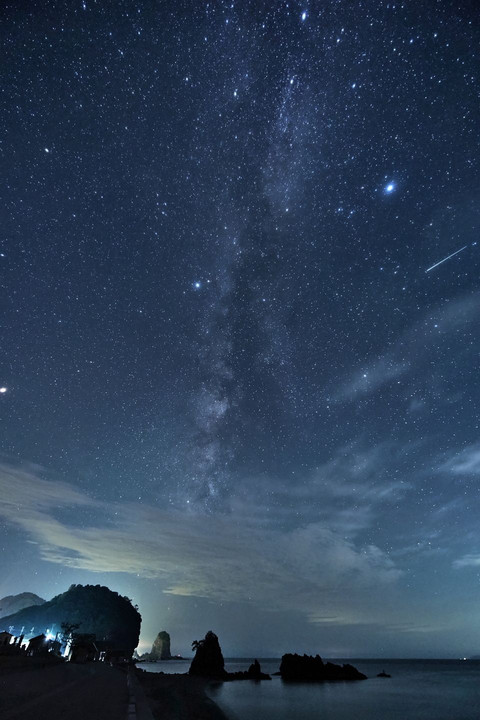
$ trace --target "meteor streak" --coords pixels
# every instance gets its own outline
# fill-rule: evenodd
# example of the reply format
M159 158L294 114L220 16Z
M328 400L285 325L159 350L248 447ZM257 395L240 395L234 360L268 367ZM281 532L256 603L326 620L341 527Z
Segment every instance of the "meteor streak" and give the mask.
M445 262L462 251L468 247L468 245L467 245L454 252L448 256L436 263L430 267L424 272L428 273L429 272L441 264Z

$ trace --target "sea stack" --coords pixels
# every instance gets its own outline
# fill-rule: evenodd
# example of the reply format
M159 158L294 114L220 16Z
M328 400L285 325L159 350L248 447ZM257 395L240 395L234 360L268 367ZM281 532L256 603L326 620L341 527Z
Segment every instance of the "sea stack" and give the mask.
M152 649L150 655L151 660L155 661L162 660L167 660L171 659L170 640L170 636L168 632L164 631L160 631L157 636L152 646Z
M203 640L192 642L192 649L196 649L196 654L192 661L189 671L190 675L215 678L226 678L227 674L224 668L224 660L219 643L218 638L212 631L209 631Z

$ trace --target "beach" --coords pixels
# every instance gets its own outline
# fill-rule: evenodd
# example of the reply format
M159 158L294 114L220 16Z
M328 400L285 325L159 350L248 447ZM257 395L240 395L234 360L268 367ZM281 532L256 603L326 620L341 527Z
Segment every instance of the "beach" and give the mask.
M137 677L144 692L156 720L227 720L227 716L220 709L206 694L206 688L210 685L209 681L183 674L168 674L145 672L137 669Z

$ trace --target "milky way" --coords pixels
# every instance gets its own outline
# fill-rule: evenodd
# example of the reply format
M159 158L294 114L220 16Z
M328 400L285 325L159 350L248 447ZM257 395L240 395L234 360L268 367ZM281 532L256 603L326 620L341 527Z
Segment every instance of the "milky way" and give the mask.
M0 272L3 292L0 395L3 507L0 541L8 561L0 582L0 594L64 591L70 582L103 582L130 595L144 608L144 642L165 625L185 646L209 624L222 630L231 652L278 653L278 628L295 625L304 649L372 654L468 654L480 648L478 494L480 466L478 357L480 298L478 287L479 180L478 13L475 3L349 1L299 2L83 2L12 4L4 10ZM263 646L257 649L240 639L247 627Z

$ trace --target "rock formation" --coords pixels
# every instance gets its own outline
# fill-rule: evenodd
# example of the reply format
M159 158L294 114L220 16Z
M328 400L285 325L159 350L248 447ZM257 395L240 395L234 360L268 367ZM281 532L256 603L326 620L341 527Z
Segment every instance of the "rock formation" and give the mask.
M264 680L271 680L271 676L267 674L262 673L260 664L256 658L253 663L249 667L248 671L240 671L233 673L227 673L227 677L224 679L231 680L241 680L248 679L257 681Z
M283 655L280 667L280 674L283 680L301 682L323 682L360 680L367 679L365 675L361 673L354 667L348 664L341 666L329 662L324 663L319 655L312 656L292 654Z
M223 679L227 679L227 674L224 668L224 660L219 643L218 638L212 631L209 631L203 640L192 642L192 649L196 649L196 654L192 661L189 671L190 675Z
M150 655L150 659L154 661L161 660L167 660L171 659L170 642L170 637L169 633L165 631L158 632L158 634L152 646L152 649Z
M261 668L260 664L256 658L247 671L240 671L233 673L228 673L224 667L224 660L219 643L218 638L212 631L209 631L203 640L193 642L191 647L197 651L189 669L189 674L228 681L239 680L271 680L270 676L261 672Z

